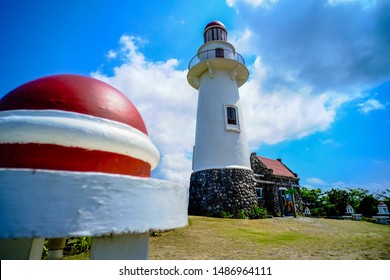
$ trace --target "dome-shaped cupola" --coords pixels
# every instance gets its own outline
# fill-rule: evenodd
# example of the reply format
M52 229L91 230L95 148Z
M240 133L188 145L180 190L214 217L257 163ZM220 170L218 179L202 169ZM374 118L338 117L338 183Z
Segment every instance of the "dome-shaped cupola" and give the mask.
M206 25L203 35L204 39L204 43L211 41L218 40L223 41L227 41L227 32L225 27L224 24L219 21L212 21Z

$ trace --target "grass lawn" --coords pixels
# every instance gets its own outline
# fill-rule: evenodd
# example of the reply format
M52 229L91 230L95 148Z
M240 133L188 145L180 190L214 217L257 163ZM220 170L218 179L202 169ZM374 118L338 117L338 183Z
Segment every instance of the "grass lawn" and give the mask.
M364 259L369 260L390 259L390 226L371 223L364 221L356 221L308 218L279 218L256 220L227 219L190 216L188 227L183 228L163 233L155 237L151 237L149 241L149 259L183 260L194 259L236 259L299 260L339 260L343 259L354 260Z

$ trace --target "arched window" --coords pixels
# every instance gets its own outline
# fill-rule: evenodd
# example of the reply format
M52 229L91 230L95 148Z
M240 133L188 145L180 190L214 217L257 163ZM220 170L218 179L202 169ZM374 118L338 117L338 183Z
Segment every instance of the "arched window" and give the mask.
M238 109L236 106L230 105L225 105L225 117L226 121L225 126L226 126L226 130L237 132L240 132L239 122L238 115Z
M231 125L237 125L237 121L236 108L228 106L227 109L227 123Z

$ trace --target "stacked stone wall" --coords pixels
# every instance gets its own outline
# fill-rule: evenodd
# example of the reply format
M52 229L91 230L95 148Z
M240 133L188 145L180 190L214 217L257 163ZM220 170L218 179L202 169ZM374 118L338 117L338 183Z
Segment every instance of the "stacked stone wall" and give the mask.
M223 211L236 215L242 211L248 214L252 207L257 204L257 198L255 189L256 181L252 170L240 169L210 169L192 173L190 181L189 210L189 215L207 215L218 216Z

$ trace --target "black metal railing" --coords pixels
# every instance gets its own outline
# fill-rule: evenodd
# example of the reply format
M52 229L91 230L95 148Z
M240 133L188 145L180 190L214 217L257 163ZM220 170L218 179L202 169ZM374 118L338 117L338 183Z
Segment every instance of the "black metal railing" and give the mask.
M192 58L188 65L188 70L189 70L199 63L206 60L210 59L219 58L225 58L235 60L245 65L245 61L243 57L239 54L228 49L217 48L215 49L206 50L204 51L199 53Z

